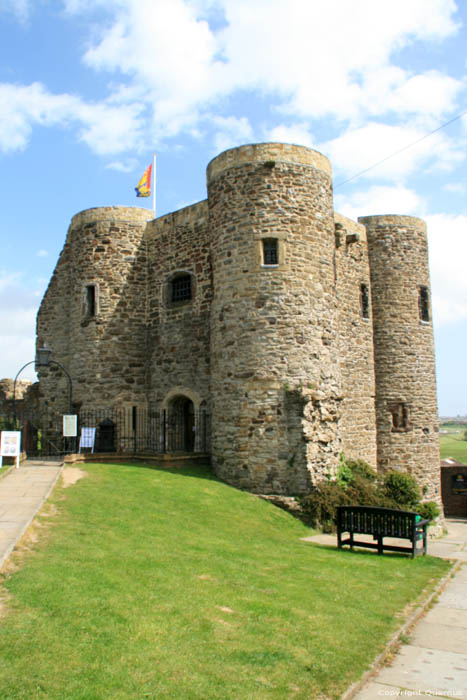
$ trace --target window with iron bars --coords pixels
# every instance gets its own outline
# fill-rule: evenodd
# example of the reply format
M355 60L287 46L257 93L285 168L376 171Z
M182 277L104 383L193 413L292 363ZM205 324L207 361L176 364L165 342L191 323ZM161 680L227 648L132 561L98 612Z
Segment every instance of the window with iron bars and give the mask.
M191 275L181 275L174 278L170 283L170 287L171 291L170 296L170 302L177 302L190 300L192 297Z
M274 238L266 238L262 240L263 250L263 265L278 265L279 262L278 257L278 239Z

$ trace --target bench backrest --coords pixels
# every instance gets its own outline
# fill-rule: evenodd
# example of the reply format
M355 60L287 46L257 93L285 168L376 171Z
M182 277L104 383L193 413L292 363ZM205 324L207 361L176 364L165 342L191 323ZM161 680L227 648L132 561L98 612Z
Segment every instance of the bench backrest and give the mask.
M420 517L416 512L399 511L391 509L361 506L342 506L338 508L338 527L340 531L345 531L393 537L407 538L411 538L413 534L415 524Z

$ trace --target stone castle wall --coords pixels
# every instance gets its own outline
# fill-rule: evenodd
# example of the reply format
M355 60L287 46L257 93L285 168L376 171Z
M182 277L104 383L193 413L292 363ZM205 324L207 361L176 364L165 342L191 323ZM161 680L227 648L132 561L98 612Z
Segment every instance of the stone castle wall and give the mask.
M212 416L213 462L219 474L253 490L280 492L285 482L293 492L305 491L312 481L333 470L339 450L337 431L339 382L337 355L337 312L333 266L334 226L329 165L323 170L317 170L315 154L304 149L289 148L285 158L281 149L266 145L235 151L236 159L221 155L222 168L215 160L208 168L208 196L212 237L213 283L215 292L212 307L211 340L213 412ZM279 241L278 265L265 265L262 258L262 241L273 237ZM305 394L292 401L288 395L292 392Z
M346 456L351 457L357 455L373 467L377 467L377 452L375 426L375 377L373 343L373 330L371 304L371 284L366 232L365 227L337 214L335 215L337 299L339 311L339 357L342 385L342 408L339 429L342 441L342 450ZM368 314L362 307L362 285L368 292Z
M93 407L100 406L141 404L146 402L145 384L146 380L145 328L146 306L146 251L143 239L149 212L145 209L122 207L102 207L84 211L72 218L66 242L38 315L37 326L38 345L46 342L53 350L55 359L67 368L73 380L73 394L75 405ZM67 381L60 369L52 366L50 370L41 370L40 378L46 395L66 405ZM88 309L87 287L94 287L94 310Z
M361 459L382 470L394 467L411 471L425 488L425 496L439 498L439 463L432 325L419 317L430 296L424 223L410 217L367 217L354 222L333 212L331 165L324 156L308 148L283 144L256 144L229 150L212 160L207 169L207 200L147 223L148 210L125 207L105 207L87 210L74 217L61 255L38 316L38 344L46 342L73 377L76 404L94 406L149 406L154 416L165 416L176 405L182 412L194 407L194 432L201 408L211 417L212 460L216 473L231 484L263 493L301 493L336 470L340 454ZM66 393L66 381L59 373L41 369L41 384L49 401ZM190 297L174 302L171 289L181 276L191 284ZM272 242L278 258L271 263L264 250ZM89 313L90 288L95 286L94 313ZM189 449L199 449L198 437Z
M427 499L439 500L439 437L433 333L432 325L426 225L421 219L405 216L377 216L358 219L367 228L372 287L376 390L376 405L378 456L378 465L381 472L395 467L410 472L417 478ZM421 288L427 291L427 320L423 320L420 305Z
M197 410L202 402L208 410L210 402L210 308L212 293L212 280L207 201L195 205L152 221L148 226L146 236L148 263L148 275L147 352L149 368L147 391L150 403L156 407L165 406L172 396L189 392L194 396ZM172 302L169 294L171 280L181 274L190 274L192 298L184 301Z

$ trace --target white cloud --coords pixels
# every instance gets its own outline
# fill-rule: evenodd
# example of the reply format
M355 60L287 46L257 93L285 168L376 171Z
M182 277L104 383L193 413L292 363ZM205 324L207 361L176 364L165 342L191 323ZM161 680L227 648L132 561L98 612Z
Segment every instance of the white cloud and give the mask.
M466 158L464 151L459 149L457 144L449 140L445 134L439 131L425 138L427 131L422 131L411 125L394 125L372 122L360 128L347 130L333 140L323 144L319 147L330 159L335 169L341 170L345 176L351 177L368 168L370 177L378 177L393 180L405 179L423 166L425 170L430 167L430 162L436 157L436 168L450 169ZM339 177L335 185L344 179Z
M428 226L430 262L433 302L433 309L434 319L437 325L454 322L467 321L467 277L465 268L467 257L467 215L454 215L438 214L425 217Z
M294 125L279 125L268 131L266 139L274 142L290 143L298 145L303 145L308 147L315 148L314 140L307 123L298 123Z
M422 216L426 204L415 191L402 186L374 186L365 191L356 192L350 195L335 195L335 207L338 212L356 221L358 217L362 216L396 214Z
M0 84L0 149L6 152L25 149L35 125L68 127L73 124L77 124L79 128L79 138L85 142L97 153L102 154L123 152L128 149L137 149L140 144L141 134L138 117L143 107L139 104L114 106L110 102L86 103L78 97L66 94L52 95L40 82L29 85L4 84Z
M48 252L48 251L44 249L41 249L37 251L36 255L39 257L47 257L49 253Z
M22 274L0 271L0 328L2 328L2 350L0 362L0 376L14 378L21 366L34 359L35 324L38 301L34 294L25 288L22 283ZM28 373L29 367L20 378L31 378L35 376L33 366L31 366L32 370Z
M135 169L137 164L137 160L133 158L131 158L121 161L113 161L105 165L106 169L114 170L118 172L128 173L129 172L133 172Z
M24 149L35 125L78 128L78 137L98 154L105 155L140 149L143 133L156 144L183 131L195 137L207 129L208 117L227 121L212 136L216 146L236 145L235 139L250 139L247 115L236 112L235 118L225 114L229 104L225 98L249 91L272 100L277 110L292 114L299 120L296 126L278 127L272 137L276 140L282 130L287 140L311 142L306 120L327 117L348 128L341 140L328 143L332 157L335 149L345 171L365 160L364 138L370 139L371 155L375 140L386 140L390 150L425 132L446 113L451 113L465 88L462 81L431 66L420 72L407 70L396 63L397 52L417 42L439 42L456 33L454 0L393 0L390 4L365 0L314 2L304 0L188 0L62 0L67 14L101 12L100 20L90 22L89 43L82 60L87 67L109 76L109 94L101 102L91 103L70 94L52 94L40 83L28 86L0 85L0 150ZM431 158L445 166L455 158L445 135L417 160ZM410 124L382 137L383 120L398 118L407 122L410 115ZM365 123L369 116L382 122ZM398 170L402 170L406 162L400 158ZM417 159L407 157L410 166Z
M458 182L454 183L447 183L447 184L443 186L443 190L456 194L465 194L467 190L467 186L465 184Z
M116 92L123 100L135 95L153 109L153 128L159 136L173 135L184 129L191 129L206 116L215 100L240 90L253 90L273 98L278 107L299 117L314 118L329 115L341 120L359 120L366 114L387 115L394 113L439 117L455 108L456 100L464 88L462 82L437 70L426 70L419 74L404 70L392 62L395 52L417 41L439 41L455 33L457 28L453 18L456 6L452 0L395 0L390 4L376 3L372 0L355 0L351 3L329 0L326 4L299 0L192 0L115 0L107 3L111 21L100 25L97 36L84 57L86 65L121 78L120 88ZM213 28L206 19L214 6L226 19L221 29ZM83 0L67 0L69 11L88 11L90 3Z
M10 12L15 15L20 22L24 22L28 20L30 9L30 4L29 0L0 0L0 12L5 11Z
M213 116L210 123L215 127L215 131L214 140L216 153L220 152L243 143L251 142L253 138L253 130L248 120L244 117L240 118L230 117L217 117Z

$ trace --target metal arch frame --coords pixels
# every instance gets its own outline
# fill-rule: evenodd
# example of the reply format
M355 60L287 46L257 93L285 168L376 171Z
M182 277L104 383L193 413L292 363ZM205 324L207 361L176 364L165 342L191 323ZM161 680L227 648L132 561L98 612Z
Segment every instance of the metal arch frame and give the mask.
M55 364L63 371L67 378L69 383L69 409L70 415L72 412L72 380L70 375L68 372L61 364L54 360L49 359L47 365L41 365L44 366L48 366L51 364ZM17 373L14 380L13 391L13 398L14 420L16 426L16 388L17 380L22 371L28 366L32 364L37 364L37 358L25 364L21 368Z

